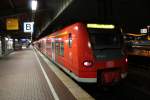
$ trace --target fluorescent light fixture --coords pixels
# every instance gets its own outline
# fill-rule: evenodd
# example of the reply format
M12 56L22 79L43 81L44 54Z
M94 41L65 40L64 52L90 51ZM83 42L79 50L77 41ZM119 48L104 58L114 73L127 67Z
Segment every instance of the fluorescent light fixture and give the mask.
M87 27L90 28L94 28L107 29L114 29L116 27L114 25L110 24L87 24Z
M37 8L37 0L32 0L31 3L31 8L34 12Z

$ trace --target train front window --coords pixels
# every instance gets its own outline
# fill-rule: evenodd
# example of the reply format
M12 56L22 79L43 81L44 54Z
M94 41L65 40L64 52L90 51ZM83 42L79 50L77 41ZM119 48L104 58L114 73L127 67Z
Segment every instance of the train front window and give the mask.
M116 48L120 48L121 44L120 46L121 41L120 32L115 30L116 29L99 29L93 28L95 29L91 28L88 28L89 35L90 39L93 49L97 50L98 49Z

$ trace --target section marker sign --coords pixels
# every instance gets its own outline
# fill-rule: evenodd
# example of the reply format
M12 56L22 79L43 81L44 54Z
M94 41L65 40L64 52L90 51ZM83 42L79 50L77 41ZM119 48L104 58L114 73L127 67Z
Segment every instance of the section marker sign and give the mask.
M34 22L24 22L24 32L26 33L30 32L33 33L34 29Z

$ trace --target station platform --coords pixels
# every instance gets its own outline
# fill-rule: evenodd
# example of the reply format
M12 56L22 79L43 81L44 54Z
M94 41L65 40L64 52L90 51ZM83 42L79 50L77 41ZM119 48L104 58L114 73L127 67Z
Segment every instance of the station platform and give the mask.
M58 68L41 54L36 50L32 48L23 50L15 52L14 52L5 57L1 58L0 59L0 100L93 100L93 98L81 88L71 79L67 76Z

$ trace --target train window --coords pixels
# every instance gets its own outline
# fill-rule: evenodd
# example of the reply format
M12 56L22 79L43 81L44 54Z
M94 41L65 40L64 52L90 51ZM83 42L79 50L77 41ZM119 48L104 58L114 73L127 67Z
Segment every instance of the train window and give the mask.
M91 42L94 50L95 49L98 50L96 49L111 48L119 48L120 46L120 42L121 44L120 40L121 36L120 37L120 32L117 31L112 29L107 30L105 29L100 29L102 30L98 29L88 29L90 37Z
M68 44L70 49L72 46L72 34L70 32L68 38L69 39Z
M60 43L58 42L55 43L56 49L56 54L59 55L59 53Z
M64 43L62 42L60 42L60 55L63 56L64 56Z

